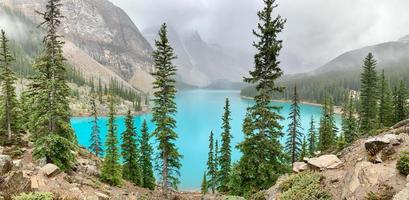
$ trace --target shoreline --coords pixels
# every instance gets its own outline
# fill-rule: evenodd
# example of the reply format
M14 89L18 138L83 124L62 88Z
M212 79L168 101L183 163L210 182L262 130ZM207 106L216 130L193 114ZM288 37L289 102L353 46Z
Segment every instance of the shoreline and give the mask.
M90 113L88 112L84 112L84 114L73 113L71 114L71 118L77 118L88 117L92 117ZM132 116L139 116L144 115L150 113L151 110L149 109L147 110L135 112L132 113ZM98 117L108 117L108 114L106 113L101 113L103 114L98 114ZM117 117L119 116L122 117L122 116L126 116L126 114L122 113L114 115Z
M319 107L323 107L323 105L318 103L316 103L305 101L300 101L301 104L315 106ZM342 115L342 107L338 106L334 106L334 113L337 115ZM291 100L274 99L273 102L284 103L291 103ZM240 95L240 98L250 100L255 100L253 99L255 98L251 97Z

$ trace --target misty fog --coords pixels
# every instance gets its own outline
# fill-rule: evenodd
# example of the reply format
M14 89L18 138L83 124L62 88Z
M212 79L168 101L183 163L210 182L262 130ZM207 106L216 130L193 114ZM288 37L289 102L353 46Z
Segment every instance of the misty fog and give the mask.
M275 13L287 18L287 22L284 32L280 35L284 42L284 47L281 54L282 66L286 73L304 72L320 66L342 53L346 51L365 46L388 41L393 41L409 33L409 14L407 10L409 6L409 0L399 0L388 1L380 0L335 0L331 1L325 0L297 0L285 1L277 1L279 6ZM248 54L247 59L252 60L251 54L254 50L251 45L254 38L250 31L256 27L257 19L256 12L262 7L262 0L146 0L112 0L112 2L126 11L141 30L166 22L170 23L178 31L183 32L197 30L208 43L215 43Z

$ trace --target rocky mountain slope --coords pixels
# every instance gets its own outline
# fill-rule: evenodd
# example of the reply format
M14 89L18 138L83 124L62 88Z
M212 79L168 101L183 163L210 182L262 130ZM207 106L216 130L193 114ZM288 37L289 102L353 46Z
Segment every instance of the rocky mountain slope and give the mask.
M217 44L210 44L205 41L197 31L190 33L183 33L181 34L171 26L168 26L169 34L169 39L171 44L174 48L175 52L178 57L174 63L178 66L179 74L183 81L189 84L200 86L205 86L210 84L215 81L224 80L231 82L241 82L244 75L246 75L251 66L251 64L239 53L233 50L225 48ZM142 32L145 37L153 46L159 27L155 26L147 29Z
M148 43L128 16L123 10L117 7L107 0L62 0L63 6L62 13L65 17L62 24L61 32L65 37L66 43L64 50L69 62L80 68L86 77L100 77L106 82L113 78L128 83L128 85L144 91L149 91L151 87L152 78L149 73L153 70L151 55L152 49ZM23 14L38 23L39 17L34 10L43 11L46 0L39 0L35 1L27 0L1 0L0 4Z
M297 80L300 82L316 79L314 80L330 79L338 81L340 79L346 79L350 78L351 81L356 81L361 70L364 58L368 55L369 52L373 53L374 57L377 61L377 70L385 69L386 75L394 75L402 71L408 72L409 68L409 42L408 37L403 37L396 41L392 41L373 45L349 51L342 54L322 66L311 72L299 74L285 76L282 81L285 82L293 82ZM337 73L342 71L342 74Z
M315 158L304 158L304 162L296 162L293 169L294 173L299 173L303 171L315 171L323 177L321 184L322 188L328 191L334 200L358 200L365 199L369 193L378 194L385 191L384 188L388 188L387 192L390 197L382 199L405 200L409 199L409 178L401 174L396 167L399 156L401 152L409 150L409 120L405 120L392 127L388 130L377 136L359 139L335 155L331 154L322 156ZM271 200L279 200L283 193L283 184L290 179L288 175L280 177L275 186L265 192L266 199Z

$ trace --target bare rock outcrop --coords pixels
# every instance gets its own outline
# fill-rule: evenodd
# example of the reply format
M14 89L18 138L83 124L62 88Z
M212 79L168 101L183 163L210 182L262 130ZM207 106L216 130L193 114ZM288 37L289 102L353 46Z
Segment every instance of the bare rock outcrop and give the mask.
M409 120L405 120L397 124L378 136L359 139L342 150L335 155L326 155L316 158L304 159L310 169L317 171L325 177L322 184L326 190L330 192L334 200L358 200L365 199L369 192L379 192L380 188L387 186L393 188L394 196L394 200L409 200L409 180L396 169L397 161L401 152L409 150ZM268 200L275 200L277 196L280 192L278 187L280 183L278 183L266 192L266 196ZM299 169L302 163L296 163L296 171L300 171ZM281 178L289 177L286 174Z

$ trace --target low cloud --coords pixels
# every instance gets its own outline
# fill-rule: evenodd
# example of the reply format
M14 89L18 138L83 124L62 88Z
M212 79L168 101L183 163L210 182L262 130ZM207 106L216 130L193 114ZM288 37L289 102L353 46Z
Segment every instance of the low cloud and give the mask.
M282 53L283 67L289 73L306 71L318 67L343 52L368 45L395 40L409 33L409 14L407 10L409 6L409 1L405 0L355 0L351 1L337 0L293 0L289 1L279 0L279 8L275 11L288 20L284 31L280 36L284 41L284 48ZM125 10L131 17L140 29L147 28L165 22L172 24L178 31L197 30L208 43L215 43L238 50L251 53L255 50L251 45L254 38L250 31L256 27L257 19L256 13L263 5L261 0L121 0L111 0L117 5Z

